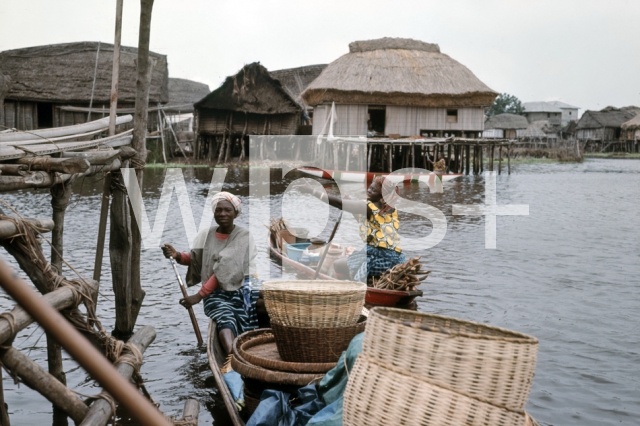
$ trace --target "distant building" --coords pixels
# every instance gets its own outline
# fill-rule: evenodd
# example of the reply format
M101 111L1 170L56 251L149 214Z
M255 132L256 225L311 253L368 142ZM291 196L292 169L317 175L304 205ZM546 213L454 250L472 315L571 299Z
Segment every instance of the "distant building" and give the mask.
M333 132L337 135L363 135L374 132L378 134L407 136L420 135L441 135L479 137L484 129L484 107L492 104L497 94L477 78L468 68L441 52L438 45L410 39L392 38L383 38L378 40L357 41L349 44L349 52L331 63L307 88L301 95L306 104L314 107L313 134L321 134L333 101L336 105L337 121Z
M558 101L551 101L547 102L558 108L562 111L561 119L561 123L562 127L567 126L571 121L578 120L579 107L574 106Z
M588 110L584 112L576 127L576 135L577 139L588 140L612 141L620 139L621 134L621 125L636 117L638 110L633 107L616 108L609 106L600 111L592 111Z
M0 125L21 130L29 130L79 124L87 121L87 112L62 109L66 106L85 108L91 103L93 108L102 109L108 114L110 102L113 58L113 45L107 43L89 42L70 43L31 47L0 52L0 73L5 75L0 80L0 106L3 110L0 116ZM121 52L118 97L119 108L134 107L136 89L138 49L131 47L121 46ZM150 57L155 63L152 73L149 96L149 105L166 104L169 100L167 57L150 51ZM155 129L157 113L149 115L149 128ZM92 119L101 118L100 113L93 113Z
M527 119L529 123L533 123L537 121L548 121L551 126L562 126L562 120L563 110L549 102L541 102L529 102L523 103L524 110L523 114Z
M237 74L228 77L220 87L210 93L194 105L198 124L196 132L199 141L196 151L197 158L203 157L214 158L244 157L247 150L249 135L296 135L303 118L303 108L283 86L279 80L274 78L261 63L256 62L244 66ZM221 150L226 146L226 154L222 157Z
M193 104L195 103L210 93L208 85L187 79L175 78L169 78L168 84L169 96L169 100L164 108L176 113L191 113L195 110Z
M277 70L269 72L272 77L280 81L282 86L290 95L293 99L305 109L313 110L304 101L301 96L302 92L316 79L327 66L326 64L318 64L294 68Z
M487 118L484 125L483 138L499 138L514 139L518 138L529 125L528 120L523 116L514 114L505 113L492 116Z
M630 140L636 140L634 141L640 140L640 114L637 114L635 117L621 125L621 139Z

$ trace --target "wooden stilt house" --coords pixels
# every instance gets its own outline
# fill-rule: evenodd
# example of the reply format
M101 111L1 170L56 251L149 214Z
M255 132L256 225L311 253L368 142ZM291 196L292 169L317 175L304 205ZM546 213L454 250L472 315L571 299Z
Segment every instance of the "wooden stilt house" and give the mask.
M636 116L637 110L629 107L623 108L617 108L609 106L600 111L585 111L578 122L576 129L576 139L585 140L614 141L620 138L622 124L630 120Z
M358 41L349 44L349 53L332 62L309 86L302 94L303 101L314 107L313 135L321 132L333 101L336 105L337 122L333 132L337 135L363 135L367 134L406 136L455 136L480 137L484 128L484 107L492 104L497 94L478 79L468 68L441 52L438 45L410 39L394 38L383 38L378 40Z
M484 128L483 137L488 138L496 138L515 139L519 137L529 125L528 120L523 116L514 114L504 113L490 117L485 121Z
M196 157L228 162L231 157L244 158L248 147L248 135L296 135L302 122L303 109L277 79L273 77L259 62L245 65L236 75L228 77L222 85L194 105L197 125Z
M97 42L77 42L25 48L0 52L0 74L4 74L4 78L0 78L0 105L2 109L0 116L0 126L23 130L30 130L79 124L109 115L113 54L113 44ZM133 108L135 101L137 48L121 46L118 98L118 107L123 108ZM169 101L167 59L165 55L149 53L153 66L149 97L150 105L164 104ZM156 129L156 116L155 112L149 116L149 129ZM91 114L86 110L90 105L93 109Z

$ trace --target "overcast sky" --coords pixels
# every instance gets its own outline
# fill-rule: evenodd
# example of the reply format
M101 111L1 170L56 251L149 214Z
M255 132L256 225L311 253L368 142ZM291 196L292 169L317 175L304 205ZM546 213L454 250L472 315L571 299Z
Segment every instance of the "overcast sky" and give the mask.
M386 37L406 37L439 44L441 51L466 66L494 91L511 93L523 101L560 100L580 107L581 111L612 106L640 105L640 1L608 0L527 0L448 0L381 1L339 0L310 1L224 0L156 0L153 11L150 49L168 56L170 76L192 79L206 83L215 90L227 75L235 74L244 64L259 61L270 70L331 62L347 52L350 41ZM116 0L0 0L0 50L40 45L80 41L99 41L113 43ZM123 45L136 46L138 39L139 5L138 0L124 0Z

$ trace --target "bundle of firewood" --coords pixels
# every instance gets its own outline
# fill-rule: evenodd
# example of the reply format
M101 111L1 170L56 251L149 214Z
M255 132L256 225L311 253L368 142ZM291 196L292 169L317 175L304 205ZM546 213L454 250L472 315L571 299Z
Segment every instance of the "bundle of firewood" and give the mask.
M404 263L395 266L385 272L378 278L372 278L372 285L374 288L391 290L406 291L413 291L423 281L427 278L431 271L421 271L422 265L420 262L420 257L415 257Z

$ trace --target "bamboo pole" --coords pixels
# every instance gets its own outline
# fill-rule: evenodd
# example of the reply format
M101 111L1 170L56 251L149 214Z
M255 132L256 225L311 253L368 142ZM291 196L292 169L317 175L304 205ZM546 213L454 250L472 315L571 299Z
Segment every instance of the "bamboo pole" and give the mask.
M197 426L199 417L200 406L197 400L189 398L185 402L182 420L186 422L190 421Z
M14 326L12 335L12 329L8 321L4 318L0 318L0 344L3 344L13 337L14 334L24 329L34 322L33 318L20 306L16 306L11 312L14 319ZM74 307L76 299L75 295L71 289L67 287L63 287L42 296L43 301L54 309L58 311L69 308ZM91 280L87 280L91 290L92 294L97 294L98 290L98 282Z
M98 398L91 406L86 415L81 421L80 426L105 426L113 414L112 408L109 402L102 398ZM149 326L145 326L139 330L128 340L128 344L134 345L143 354L147 348L155 339L156 333L153 327ZM115 369L120 376L128 381L130 380L135 370L130 364L123 362L116 362Z
M123 0L116 0L115 32L114 39L112 74L110 106L109 125L109 136L115 135L116 117L118 94L119 73L120 59L120 48L121 44L122 22Z
M219 148L217 163L215 164L219 164L222 162L225 145L225 143L229 143L227 140L227 133L231 131L228 127L229 117L230 119L230 115L228 112L225 117L225 121L224 128L222 136L222 142Z
M4 365L19 376L22 382L32 389L38 392L50 401L59 412L57 416L54 410L54 422L64 420L65 424L67 415L73 419L76 423L80 422L86 415L89 409L77 396L55 377L50 374L28 357L13 347L9 347L7 350L0 349L0 359ZM58 314L57 311L52 311Z
M168 124L168 126L180 151L185 159L186 161L187 157L187 156L179 142L176 134L171 123L168 119L164 110L160 109L159 112L161 112L164 118L165 122L165 124ZM164 129L164 123L162 128Z
M148 400L144 398L132 384L120 376L108 360L95 348L60 314L39 297L22 279L18 278L5 262L0 260L0 284L9 295L28 312L46 331L54 336L74 359L140 422L144 426L170 426L166 419Z
M224 159L225 164L229 162L230 153L233 140L233 111L229 116L229 132L228 139L225 152L225 161Z

